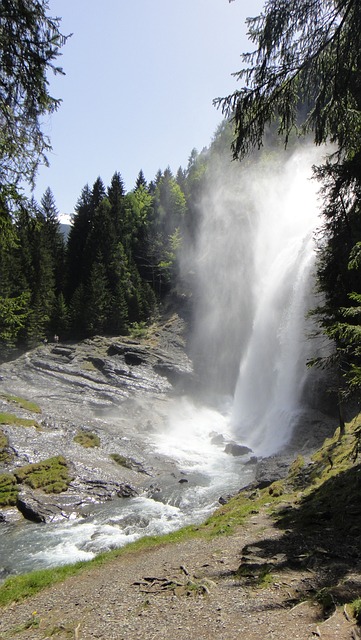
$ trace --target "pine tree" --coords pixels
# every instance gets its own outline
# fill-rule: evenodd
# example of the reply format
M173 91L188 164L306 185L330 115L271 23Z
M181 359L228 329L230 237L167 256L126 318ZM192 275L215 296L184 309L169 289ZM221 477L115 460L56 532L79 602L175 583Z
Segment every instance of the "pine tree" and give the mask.
M265 129L273 122L277 124L279 134L284 137L286 143L293 130L297 129L303 134L313 131L316 144L332 141L338 145L339 158L359 151L359 138L361 95L361 83L359 78L361 42L361 7L358 1L326 2L322 0L269 0L263 13L257 17L247 19L250 39L257 46L253 53L243 55L244 67L233 76L246 84L226 98L219 98L214 101L235 124L234 157L242 157L253 149L262 146Z
M82 337L85 335L86 320L86 297L83 283L80 283L74 292L70 300L69 307L69 317L71 332L73 336Z
M75 213L72 226L71 226L68 238L67 247L67 301L71 300L75 292L82 283L84 275L84 251L88 236L92 227L92 197L90 189L87 184L82 190L80 197L75 208Z
M57 294L64 291L65 281L65 245L63 235L60 229L60 225L58 215L58 211L53 194L50 188L47 188L41 200L41 212L44 217L44 230L45 242L49 250L52 257L55 281L55 290Z
M142 188L147 189L147 183L145 179L144 174L142 170L140 170L135 184L135 190L137 190L142 187Z
M0 51L1 59L1 81L0 104L1 127L0 138L0 190L2 202L16 200L19 183L25 181L33 184L37 168L41 164L47 164L46 153L51 149L49 141L42 131L42 124L45 116L53 112L59 107L60 101L49 94L48 74L51 70L54 74L64 73L55 62L66 39L59 31L60 19L47 16L48 4L45 0L11 1L3 0L1 7Z
M17 296L0 296L0 335L1 359L6 358L12 348L16 346L20 333L25 331L25 328L28 322L29 312L30 292L25 292Z
M68 306L65 301L64 294L60 292L55 301L52 312L52 316L50 319L50 328L52 335L58 335L62 340L68 337L70 325L70 316Z
M112 242L105 237L111 231L107 223L107 208L103 202L106 196L105 186L99 176L94 184L91 192L90 205L90 218L88 226L87 233L84 244L82 258L82 272L81 276L84 283L86 283L91 271L93 265L96 259L97 252L100 245ZM105 224L108 230L103 229ZM101 245L100 249L101 253L103 249Z
M111 296L109 290L104 266L102 262L99 254L92 266L85 292L86 305L85 330L87 335L91 335L102 334L106 331L111 304Z

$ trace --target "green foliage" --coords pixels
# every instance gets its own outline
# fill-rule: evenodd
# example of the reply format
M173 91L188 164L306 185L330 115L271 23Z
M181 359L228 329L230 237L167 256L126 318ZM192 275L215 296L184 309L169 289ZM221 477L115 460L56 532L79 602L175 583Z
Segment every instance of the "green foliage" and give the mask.
M74 436L73 440L77 443L86 448L92 448L100 446L100 441L99 437L95 434L86 430L81 430Z
M15 476L9 473L2 473L0 476L0 507L13 506L17 503L18 490L17 481Z
M132 461L128 458L116 453L111 453L110 456L117 464L123 467L131 469L133 465L132 466Z
M19 296L13 297L4 297L0 296L0 343L3 342L6 346L10 347L16 344L19 333L25 328L29 315L29 308L30 294L27 292L22 292Z
M361 598L358 598L351 603L351 607L354 616L358 625L360 625L361 623Z
M313 130L316 144L330 140L337 143L340 151L359 148L360 116L360 88L356 80L358 59L361 41L361 12L359 3L349 0L339 3L329 3L322 0L307 0L301 4L296 0L285 3L278 0L269 0L262 15L248 19L250 39L256 46L253 53L243 55L244 69L234 74L236 79L244 82L244 86L229 96L215 101L228 115L233 117L236 125L236 136L233 146L235 156L243 156L251 150L262 145L265 128L271 122L277 122L278 133L287 141L293 129L300 129L302 134ZM300 111L300 105L308 106Z
M86 292L87 309L86 314L85 330L87 335L105 334L111 301L111 297L107 285L107 281L104 264L100 261L96 261L92 266Z
M0 462L7 462L9 461L11 457L8 451L7 452L8 442L8 438L6 434L0 428Z
M70 324L70 316L68 306L66 303L65 298L62 292L60 292L55 301L52 313L50 325L53 333L59 335L64 338L68 335Z
M62 73L62 69L54 64L66 39L59 31L60 18L50 18L47 14L48 4L43 0L31 0L27 2L2 2L0 44L2 73L0 103L0 111L2 124L0 138L0 146L1 186L7 197L11 194L11 189L24 179L33 182L37 167L41 163L47 163L46 152L51 148L48 139L42 132L41 128L44 117L58 108L60 101L49 94L48 72L52 71L56 74Z
M42 411L40 407L35 403L31 401L29 401L23 398L9 394L0 394L0 396L10 402L12 402L29 411L40 414Z
M135 339L146 338L148 330L145 322L135 322L130 325L129 330L129 336Z
M46 493L59 493L67 490L71 479L65 458L62 456L57 456L38 463L30 464L14 470L14 474L19 484L24 483L34 489L41 489Z
M0 413L0 424L11 425L26 427L34 427L40 430L41 426L35 420L31 419L20 418L14 415L4 412L6 413Z

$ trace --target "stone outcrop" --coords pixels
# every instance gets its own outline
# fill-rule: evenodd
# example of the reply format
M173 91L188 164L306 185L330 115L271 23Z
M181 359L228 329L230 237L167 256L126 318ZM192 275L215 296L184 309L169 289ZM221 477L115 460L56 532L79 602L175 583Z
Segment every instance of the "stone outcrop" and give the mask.
M167 476L176 471L174 464L159 456L154 467L154 456L145 444L149 434L162 427L165 417L165 400L179 393L183 393L193 378L192 363L186 353L185 323L175 314L163 324L149 330L147 338L136 340L126 337L112 338L96 337L77 343L51 343L42 345L12 361L1 365L0 394L0 411L16 414L20 418L34 418L32 413L7 399L9 394L31 400L38 404L43 413L36 415L37 427L20 427L10 424L2 427L8 441L9 459L0 463L0 472L10 472L14 469L56 455L63 455L70 465L73 479L68 490L60 494L49 495L22 485L17 503L17 509L23 516L36 522L48 522L80 516L89 511L89 505L98 504L111 499L133 497L147 489L154 475L161 479L163 468ZM78 431L94 433L99 446L85 448L76 442ZM9 521L10 512L0 517L0 521Z
M230 442L226 444L224 451L229 454L237 457L240 456L244 456L249 454L253 452L252 451L248 446L238 444L234 442Z
M35 491L29 487L22 485L17 502L17 508L25 518L34 522L50 523L65 519L71 519L86 515L86 511L89 504L102 502L112 499L116 496L125 498L137 496L137 491L129 485L115 482L111 483L96 479L88 481L88 487L81 487L77 482L67 491L60 494L45 494L40 491Z

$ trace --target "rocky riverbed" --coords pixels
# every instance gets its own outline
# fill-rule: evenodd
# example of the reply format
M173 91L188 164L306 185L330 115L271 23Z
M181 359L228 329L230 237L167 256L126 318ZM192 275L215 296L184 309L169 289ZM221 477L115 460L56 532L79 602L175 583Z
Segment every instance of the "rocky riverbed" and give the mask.
M335 428L335 423L319 412L311 412L304 422L302 436L296 434L286 452L266 460L258 460L243 443L234 443L227 431L227 423L222 413L202 406L194 399L197 383L186 347L186 323L176 313L161 324L152 327L143 339L95 337L78 343L54 343L44 344L0 366L0 413L9 413L34 422L29 425L3 424L2 430L6 437L9 456L0 463L0 473L11 472L18 468L56 456L64 456L72 478L68 490L57 494L48 494L21 484L17 507L1 509L0 516L7 535L23 520L51 525L94 518L108 523L120 517L122 532L133 515L145 535L162 531L162 527L149 528L149 520L166 520L165 530L205 517L210 508L247 484L255 481L264 486L287 473L287 467L301 449L306 455L321 439ZM14 402L9 396L24 398L37 404L42 413L36 414ZM86 447L78 441L79 434L93 438L96 446ZM97 551L107 548L107 544L93 547ZM114 531L109 531L108 539L115 540ZM194 442L194 432L204 429ZM89 541L82 541L82 548L89 548ZM154 504L163 505L163 511L154 508ZM172 510L181 510L182 518ZM99 538L99 528L92 535ZM124 499L130 506L124 509Z
M15 413L18 417L32 420L39 426L25 427L5 423L3 430L8 439L8 449L11 453L10 459L1 465L4 472L57 455L63 455L69 463L73 479L67 492L59 496L49 496L22 488L22 499L29 507L21 509L27 517L48 522L63 517L71 517L83 511L86 505L119 496L133 496L145 490L156 490L156 479L159 474L168 475L175 480L177 470L171 460L152 454L144 444L150 435L164 427L170 399L186 389L192 378L192 364L185 352L184 323L175 315L159 332L155 330L147 340L115 339L97 337L74 344L46 344L26 353L17 359L3 364L0 369L0 412ZM40 416L20 407L9 399L9 395L24 398L37 404L41 410ZM80 431L97 437L99 446L85 447L73 440ZM3 520L14 519L14 513L3 511Z

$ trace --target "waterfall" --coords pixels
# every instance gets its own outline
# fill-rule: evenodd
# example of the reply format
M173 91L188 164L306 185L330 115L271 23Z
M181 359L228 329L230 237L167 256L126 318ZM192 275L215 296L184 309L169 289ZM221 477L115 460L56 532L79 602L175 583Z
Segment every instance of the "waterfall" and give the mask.
M231 456L224 446L231 440L249 445L258 457L277 453L289 440L295 427L309 414L312 427L312 408L302 390L311 386L306 363L308 357L317 355L317 343L306 338L312 327L305 314L315 305L313 276L315 259L314 232L318 225L317 183L311 180L312 164L320 162L320 154L313 149L302 149L291 156L274 152L263 155L256 162L230 163L226 159L212 158L207 169L209 177L203 196L196 245L185 257L185 264L195 292L195 331L193 341L193 360L203 383L202 396L157 398L147 394L134 398L135 416L128 424L125 411L120 432L113 419L97 420L97 428L103 428L106 442L127 448L135 440L137 453L144 447L144 455L152 470L147 491L135 498L119 499L99 505L89 504L88 516L42 526L34 523L4 525L1 541L5 569L12 574L87 559L102 551L126 544L143 536L170 532L190 523L201 522L213 511L222 495L234 494L254 479L254 465L246 464L250 456ZM142 436L138 424L146 423L151 415L157 428ZM57 392L63 397L61 382Z
M305 363L317 350L317 342L308 338L313 329L311 320L306 318L307 312L315 305L314 280L315 253L314 234L320 223L316 181L311 179L313 164L320 161L321 151L305 147L282 160L279 153L244 168L232 166L229 170L215 171L203 202L203 214L197 247L198 315L194 343L211 394L229 394L231 398L230 425L234 439L246 443L258 455L270 455L280 450L288 441L304 410L303 389L309 373Z

